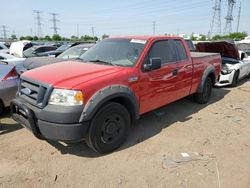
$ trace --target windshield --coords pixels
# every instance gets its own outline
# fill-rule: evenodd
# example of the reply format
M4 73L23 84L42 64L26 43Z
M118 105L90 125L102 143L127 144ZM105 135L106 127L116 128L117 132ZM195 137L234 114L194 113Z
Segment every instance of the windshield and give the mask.
M66 59L73 59L77 58L84 53L87 49L81 46L77 46L73 47L65 51L61 54L57 56L57 58Z
M222 57L222 64L233 64L231 65L239 63L239 61L235 59L231 58Z
M32 55L32 53L39 47L35 46L32 46L34 47L31 47L24 51L23 53L25 57Z
M80 57L83 61L94 62L98 63L102 62L107 64L121 66L130 67L134 66L144 47L146 43L146 40L128 39L104 39L104 40L96 44Z
M57 47L56 51L64 51L71 47L71 44L65 44L61 45L58 49Z

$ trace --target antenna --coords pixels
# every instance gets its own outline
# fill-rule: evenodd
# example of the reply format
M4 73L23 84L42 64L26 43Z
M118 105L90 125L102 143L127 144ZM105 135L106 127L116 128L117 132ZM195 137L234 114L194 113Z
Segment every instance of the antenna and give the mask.
M155 35L156 22L154 20L153 23L153 35Z
M232 32L232 28L233 14L233 9L236 2L236 0L228 0L228 5L227 16L225 17L226 21L226 24L224 30L224 34L230 34Z
M236 32L239 32L239 26L241 13L241 1L240 3L238 15L237 27Z
M52 17L53 18L49 20L53 22L53 27L50 29L53 29L54 33L54 35L58 34L59 27L58 29L57 25L57 21L58 23L59 21L60 20L56 19L56 16L60 15L56 13L50 13L50 14Z
M221 0L215 0L215 4L212 9L213 9L213 13L212 20L210 26L210 30L208 34L209 38L210 37L215 34L216 34L220 35L221 33Z
M36 15L35 20L36 18L37 30L37 35L38 37L42 37L43 36L42 31L41 15L42 11L37 10L33 10L33 11Z

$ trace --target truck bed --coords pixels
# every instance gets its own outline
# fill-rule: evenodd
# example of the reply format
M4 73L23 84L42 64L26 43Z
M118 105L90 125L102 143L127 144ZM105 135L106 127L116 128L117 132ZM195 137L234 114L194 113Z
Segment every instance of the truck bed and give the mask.
M191 57L194 58L208 57L220 55L219 53L213 53L199 52L191 52Z

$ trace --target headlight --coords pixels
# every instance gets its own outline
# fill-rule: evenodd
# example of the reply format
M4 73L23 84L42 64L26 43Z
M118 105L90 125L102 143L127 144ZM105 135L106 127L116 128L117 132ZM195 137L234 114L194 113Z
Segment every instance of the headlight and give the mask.
M84 99L82 91L74 90L56 89L55 88L51 94L49 101L49 104L58 105L67 106L82 105L83 103L83 99Z
M230 74L233 70L234 69L229 69L229 67L225 66L227 67L223 67L221 71L221 72L223 75Z

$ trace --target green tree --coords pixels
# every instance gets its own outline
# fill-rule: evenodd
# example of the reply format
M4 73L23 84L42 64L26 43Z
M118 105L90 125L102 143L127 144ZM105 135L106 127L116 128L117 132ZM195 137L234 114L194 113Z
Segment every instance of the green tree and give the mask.
M12 34L14 35L11 35L11 40L16 40L17 39L16 35Z
M60 35L56 34L55 33L52 37L52 40L55 41L61 41L61 39L62 39Z
M49 41L51 41L52 40L50 36L48 35L47 34L44 38L44 40Z
M207 39L205 35L202 35L200 39L198 40L202 41L206 41Z
M35 36L34 35L33 40L37 41L39 39L37 38L39 37Z
M79 40L77 36L72 35L71 38L72 41L76 41Z

